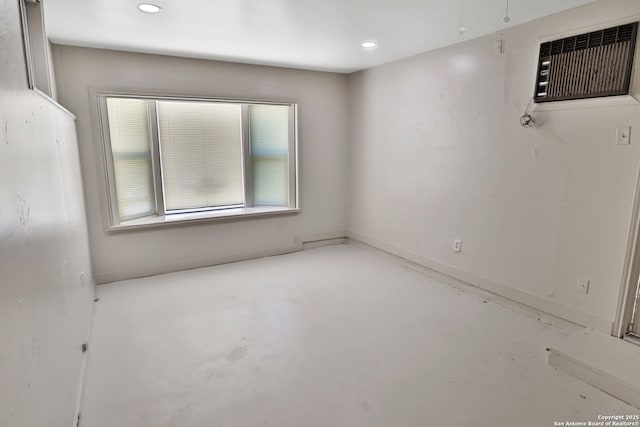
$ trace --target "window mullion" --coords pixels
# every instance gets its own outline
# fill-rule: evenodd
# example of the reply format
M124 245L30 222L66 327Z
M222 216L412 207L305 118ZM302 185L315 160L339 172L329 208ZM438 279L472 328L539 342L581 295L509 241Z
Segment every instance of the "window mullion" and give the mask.
M289 207L294 208L298 208L298 190L297 186L298 182L297 163L298 155L297 151L298 147L297 142L298 137L297 132L297 106L292 104L289 108L289 152L288 158L289 180Z
M106 177L106 182L108 193L108 202L110 219L111 224L116 225L120 223L117 199L113 157L109 128L109 123L106 97L100 96L98 100L101 113L100 120L104 146L103 149L105 163Z
M245 207L253 207L253 202L252 160L251 156L250 133L250 127L249 104L242 104L241 109L242 142L243 164L244 199Z
M159 138L157 108L157 100L148 100L149 110L149 129L151 137L151 146L152 166L154 181L154 187L156 210L156 214L160 216L165 215L164 191L163 187L161 163L161 155Z

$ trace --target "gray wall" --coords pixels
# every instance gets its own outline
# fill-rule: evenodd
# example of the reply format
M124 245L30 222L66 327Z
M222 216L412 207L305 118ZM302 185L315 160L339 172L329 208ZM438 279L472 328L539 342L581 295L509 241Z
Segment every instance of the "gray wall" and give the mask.
M300 249L302 241L345 236L346 226L346 139L347 79L345 75L305 71L85 48L53 46L60 102L78 116L78 137L85 189L93 266L96 280L100 282L201 266ZM88 89L92 86L186 95L204 95L218 97L258 99L287 99L297 101L299 110L300 196L302 212L296 215L220 223L212 223L115 234L105 234L100 197L105 191L97 176L96 143L92 129Z
M622 17L627 22L640 13L640 2L633 0L602 1L526 24L492 36L484 37L353 74L349 77L350 123L351 134L349 235L530 305L608 332L615 317L638 173L640 154L640 104L625 105L620 101L595 100L560 104L555 111L536 112L539 124L530 130L519 127L519 118L533 92L539 41L558 38L568 31L586 32L590 25L605 26ZM629 124L635 128L631 146L615 146L616 127ZM577 277L589 278L592 284L588 296L577 293ZM507 51L501 56L493 51L496 39L504 38ZM452 252L452 240L463 239L462 253ZM633 93L640 94L639 83Z
M0 427L70 427L73 423L83 360L81 344L88 335L92 314L94 289L88 249L88 241L77 148L74 118L40 95L28 90L19 18L18 2L14 0L0 0L0 112L0 343ZM86 279L83 287L78 276L84 271Z

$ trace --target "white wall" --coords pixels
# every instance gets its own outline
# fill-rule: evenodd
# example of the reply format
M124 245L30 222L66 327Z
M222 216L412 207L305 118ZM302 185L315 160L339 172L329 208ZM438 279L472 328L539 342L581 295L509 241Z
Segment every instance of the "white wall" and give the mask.
M640 159L640 104L609 106L599 100L579 103L580 108L563 106L557 111L535 113L540 124L531 130L519 127L519 118L533 93L539 41L596 24L605 29L607 21L640 14L640 2L633 0L599 2L510 29L503 34L481 38L353 74L349 79L351 140L349 232L351 236L504 295L587 325L609 331L616 311ZM616 126L633 125L634 139L630 146L615 146ZM591 286L588 296L577 293L577 277L590 278ZM502 36L507 49L504 55L494 53L494 41ZM452 239L463 239L462 253L452 252ZM636 95L640 93L640 83L636 82Z
M94 288L91 276L88 241L73 117L39 95L28 90L17 0L0 0L0 140L0 427L69 427L73 424L83 357L80 345L87 337L92 316ZM83 270L86 275L85 286L81 286L79 275Z
M93 269L97 282L101 282L202 266L299 249L302 241L346 236L346 143L347 77L343 75L162 56L63 46L54 46L58 94L61 103L78 116L78 134L87 208ZM88 89L91 85L103 88L128 88L138 91L153 91L161 93L256 99L287 99L297 101L299 114L300 193L301 213L296 215L219 223L212 223L116 234L105 234L100 202L102 187L98 181L96 154L97 141L93 138Z

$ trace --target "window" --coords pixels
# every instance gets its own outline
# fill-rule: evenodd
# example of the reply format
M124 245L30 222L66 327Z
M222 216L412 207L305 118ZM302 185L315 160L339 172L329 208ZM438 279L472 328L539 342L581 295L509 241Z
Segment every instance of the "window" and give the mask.
M296 182L296 104L161 97L146 97L104 94L98 94L106 165L109 227L113 231L127 228L206 219L297 212Z
M36 89L50 97L55 99L51 61L50 45L47 36L45 27L42 0L20 0L19 5L20 5L22 30L24 40L25 56L27 68L27 75L30 89Z

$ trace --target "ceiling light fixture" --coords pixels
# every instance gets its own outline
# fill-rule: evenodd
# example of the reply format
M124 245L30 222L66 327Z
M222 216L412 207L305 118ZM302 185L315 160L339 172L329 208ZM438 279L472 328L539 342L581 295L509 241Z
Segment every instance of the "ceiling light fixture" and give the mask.
M506 24L507 23L510 21L509 6L509 0L506 0L506 5L505 14L502 19L502 22Z
M377 42L373 41L365 41L360 45L365 49L374 49L378 46Z
M153 4L145 3L140 3L142 4L138 4L138 9L143 12L148 13L157 13L161 11L162 9L161 7Z
M466 28L464 25L464 0L460 0L459 20L459 23L458 30L460 34L464 34L466 30Z

